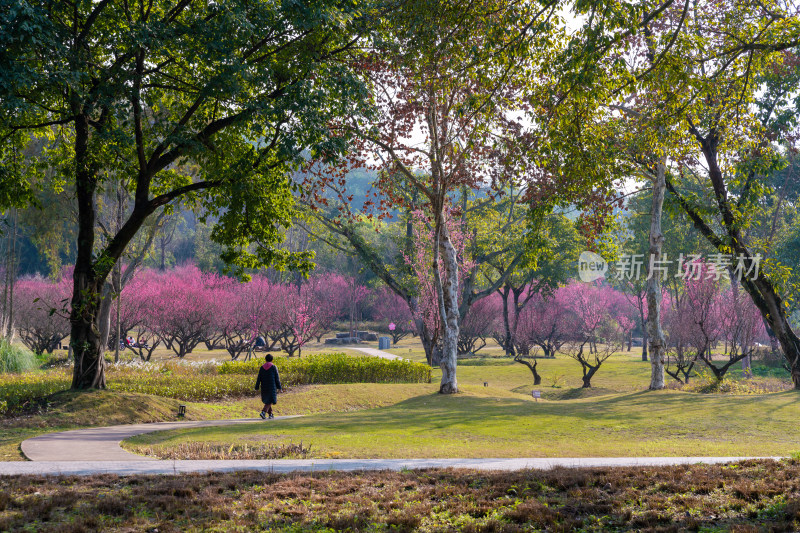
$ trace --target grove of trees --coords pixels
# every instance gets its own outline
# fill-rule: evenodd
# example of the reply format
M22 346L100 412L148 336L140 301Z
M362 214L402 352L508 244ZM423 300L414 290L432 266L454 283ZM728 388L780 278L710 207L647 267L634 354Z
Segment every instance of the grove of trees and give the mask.
M355 3L238 1L77 2L11 0L0 13L0 198L3 294L1 326L40 353L69 338L75 389L105 387L105 351L128 331L142 336L138 354L146 359L158 343L183 358L201 343L224 346L235 359L258 334L292 355L342 321L352 330L367 315L397 341L410 334L419 336L429 362L442 368L441 393L456 393L458 356L479 351L490 337L539 379L536 355L566 354L580 363L586 388L611 352L640 332L652 367L651 389L664 388L666 376L686 380L693 365L701 364L720 379L762 339L781 352L796 388L800 388L800 340L796 332L797 154L800 13L791 1L508 2L499 0L371 0ZM706 252L744 259L742 281L687 282L651 274L659 261ZM646 253L645 279L586 286L572 281L577 256L585 247L614 258L623 253ZM722 367L708 354L721 341L730 355ZM22 264L34 256L40 268Z

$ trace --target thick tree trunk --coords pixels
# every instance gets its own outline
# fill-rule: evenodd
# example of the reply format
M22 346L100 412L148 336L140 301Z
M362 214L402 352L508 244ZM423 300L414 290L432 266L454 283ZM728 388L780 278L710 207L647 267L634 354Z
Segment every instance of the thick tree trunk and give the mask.
M800 341L790 325L780 298L776 293L771 283L761 276L756 281L745 280L743 284L761 312L766 318L781 346L786 362L786 366L790 372L793 383L795 389L800 389Z
M75 152L76 192L78 211L78 229L77 254L73 278L73 291L70 317L71 327L70 342L75 360L72 385L72 389L106 388L105 375L104 348L98 320L101 302L104 279L99 279L93 261L96 215L95 196L97 184L93 161L89 152L89 128L88 117L82 114L75 119Z
M441 394L453 394L458 392L456 373L457 359L457 343L459 335L459 321L460 317L458 301L458 288L459 284L457 255L445 223L441 221L438 225L438 250L443 264L442 275L439 274L438 264L434 263L434 272L438 280L437 285L439 289L439 303L443 329L442 355L440 363L442 374L440 389Z
M582 388L591 388L591 379L595 374L599 367L600 366L593 366L583 363L583 376L582 380L583 382Z
M646 288L648 311L649 347L651 366L651 375L650 390L659 390L665 387L664 369L665 339L661 324L660 310L662 297L661 293L660 272L650 270ZM650 262L658 266L662 258L663 235L661 229L662 212L665 190L666 161L662 159L658 164L655 178L653 182L653 195L649 244Z
M97 322L101 303L99 293L95 284L84 273L79 273L76 268L74 279L74 294L72 300L70 346L72 347L75 360L72 387L79 390L95 388L106 388L104 354L105 348L102 343L102 336Z

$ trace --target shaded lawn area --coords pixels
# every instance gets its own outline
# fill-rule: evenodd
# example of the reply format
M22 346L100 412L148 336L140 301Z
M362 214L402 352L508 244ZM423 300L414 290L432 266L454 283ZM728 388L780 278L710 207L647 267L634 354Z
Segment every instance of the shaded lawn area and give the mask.
M406 400L392 406L362 411L214 428L201 428L144 435L126 441L125 446L138 452L158 455L158 449L189 442L275 444L303 443L312 447L312 456L352 458L417 458L671 456L785 456L800 449L800 392L792 391L757 396L705 395L676 391L643 392L607 395L576 400L536 402L502 390L480 387L465 387L466 392L453 396L429 394Z
M351 473L328 472L281 475L263 472L188 474L180 476L0 477L0 530L53 532L78 531L272 531L291 532L314 531L541 531L796 531L800 525L800 464L796 461L749 461L728 465L697 465L653 468L569 469L493 473L451 470Z

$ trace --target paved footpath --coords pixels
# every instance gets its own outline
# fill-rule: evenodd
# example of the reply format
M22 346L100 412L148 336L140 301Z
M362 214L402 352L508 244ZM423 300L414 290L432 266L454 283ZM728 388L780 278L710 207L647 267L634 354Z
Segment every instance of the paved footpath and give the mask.
M333 471L394 470L433 468L460 468L478 470L510 471L525 469L550 469L558 467L611 467L634 466L646 467L704 463L708 464L733 462L746 459L742 457L656 457L652 458L526 458L504 459L341 459L319 460L178 460L150 461L141 459L136 461L62 461L0 462L0 475L84 475L107 474L125 475L146 474L176 474L198 472L226 472L246 470L253 470L276 473Z
M385 359L394 360L401 360L405 358L382 350L374 349L376 348L363 347L347 346L347 348L359 351L366 354L377 357Z
M80 429L42 435L23 441L21 447L23 454L31 461L61 462L66 461L85 461L87 457L95 461L158 461L158 459L129 453L120 447L121 441L134 436L152 432L176 429L186 429L199 427L222 426L257 422L270 423L259 418L247 419L167 422ZM274 420L292 418L294 416L277 416Z
M20 448L30 461L0 462L0 475L90 475L107 473L121 475L148 474L171 474L195 472L253 470L281 473L297 471L324 471L393 470L435 468L461 468L483 470L549 469L559 467L661 466L702 463L724 463L750 459L746 457L658 457L626 458L542 458L482 459L339 459L287 460L163 460L131 454L120 447L120 442L126 438L151 432L185 428L220 426L256 422L267 424L271 422L258 419L237 419L233 420L189 421L127 425L73 430L34 437L23 442ZM294 418L288 415L276 419Z

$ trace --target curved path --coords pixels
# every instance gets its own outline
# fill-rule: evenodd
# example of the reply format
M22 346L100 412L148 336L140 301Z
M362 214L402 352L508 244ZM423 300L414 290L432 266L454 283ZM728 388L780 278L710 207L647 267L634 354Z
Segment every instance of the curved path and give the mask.
M267 423L257 419L237 419L231 420L170 422L116 426L73 430L39 436L22 442L21 449L30 462L0 462L0 475L44 474L49 475L89 475L109 473L120 475L149 474L172 474L194 472L256 470L280 473L299 471L337 470L341 471L364 470L393 470L431 468L461 468L487 470L549 469L559 467L663 466L702 463L726 463L755 458L749 457L651 457L629 458L586 458L438 459L325 459L303 460L163 460L131 454L120 447L120 442L129 437L151 432L184 428L216 426L258 422ZM286 415L275 419L294 418ZM774 456L761 459L779 459Z
M93 461L159 461L155 458L139 456L126 451L120 447L121 441L134 436L148 433L175 429L231 425L244 423L265 422L259 418L245 419L168 422L113 426L73 430L47 434L25 440L21 444L21 449L26 458L32 461L48 461L52 462L73 461L85 461L88 457ZM296 416L279 416L274 419L294 418Z

